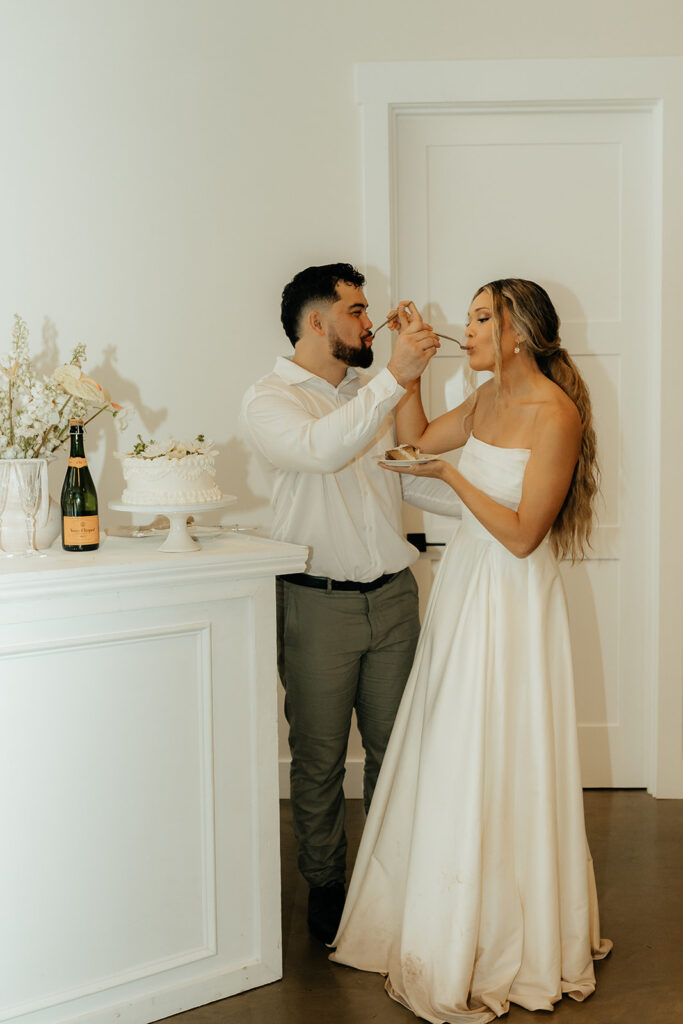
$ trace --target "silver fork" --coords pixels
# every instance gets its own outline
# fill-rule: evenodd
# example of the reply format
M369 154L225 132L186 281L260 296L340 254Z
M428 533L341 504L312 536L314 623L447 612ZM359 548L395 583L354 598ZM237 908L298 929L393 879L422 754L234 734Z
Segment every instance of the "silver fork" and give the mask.
M467 349L466 345L462 344L459 340L450 336L434 331L437 337L452 341L458 345L461 349L466 351ZM373 332L373 339L379 331L397 317L391 316L377 327Z

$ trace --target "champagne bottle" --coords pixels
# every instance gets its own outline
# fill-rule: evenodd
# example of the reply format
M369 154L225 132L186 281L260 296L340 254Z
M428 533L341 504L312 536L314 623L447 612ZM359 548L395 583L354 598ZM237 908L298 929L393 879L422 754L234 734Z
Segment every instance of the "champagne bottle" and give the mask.
M70 455L61 495L62 525L62 548L67 551L91 551L99 548L99 524L97 494L84 454L83 427L83 419L70 419Z

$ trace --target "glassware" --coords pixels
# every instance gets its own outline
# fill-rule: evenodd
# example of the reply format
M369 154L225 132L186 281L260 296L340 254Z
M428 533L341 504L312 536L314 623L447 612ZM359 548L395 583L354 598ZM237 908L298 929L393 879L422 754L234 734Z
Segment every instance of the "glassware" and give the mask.
M43 553L39 552L35 544L36 518L37 511L40 503L42 479L40 461L27 460L16 464L16 469L18 477L20 501L26 519L27 535L27 546L25 556L35 556L46 557Z
M2 519L7 499L10 481L10 476L12 469L12 464L4 460L0 460L0 557L13 557L13 553L5 551L2 547Z

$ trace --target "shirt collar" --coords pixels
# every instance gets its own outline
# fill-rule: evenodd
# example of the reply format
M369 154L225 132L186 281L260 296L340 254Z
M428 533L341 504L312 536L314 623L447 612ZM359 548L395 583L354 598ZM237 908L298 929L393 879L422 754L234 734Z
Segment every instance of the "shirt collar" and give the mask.
M278 356L273 371L287 383L299 384L309 381L322 383L331 388L334 387L322 378L293 361L293 357ZM354 367L347 367L346 373L339 385L340 388L350 381L355 380L359 376Z

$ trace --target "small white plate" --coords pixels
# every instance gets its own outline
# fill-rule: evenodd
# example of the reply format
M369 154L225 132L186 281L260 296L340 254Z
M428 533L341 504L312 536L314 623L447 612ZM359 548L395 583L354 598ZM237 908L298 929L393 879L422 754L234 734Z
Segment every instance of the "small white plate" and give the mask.
M377 459L382 465L402 467L408 467L416 465L423 465L435 460L439 459L442 457L437 455L425 454L420 459L392 460L381 458Z

